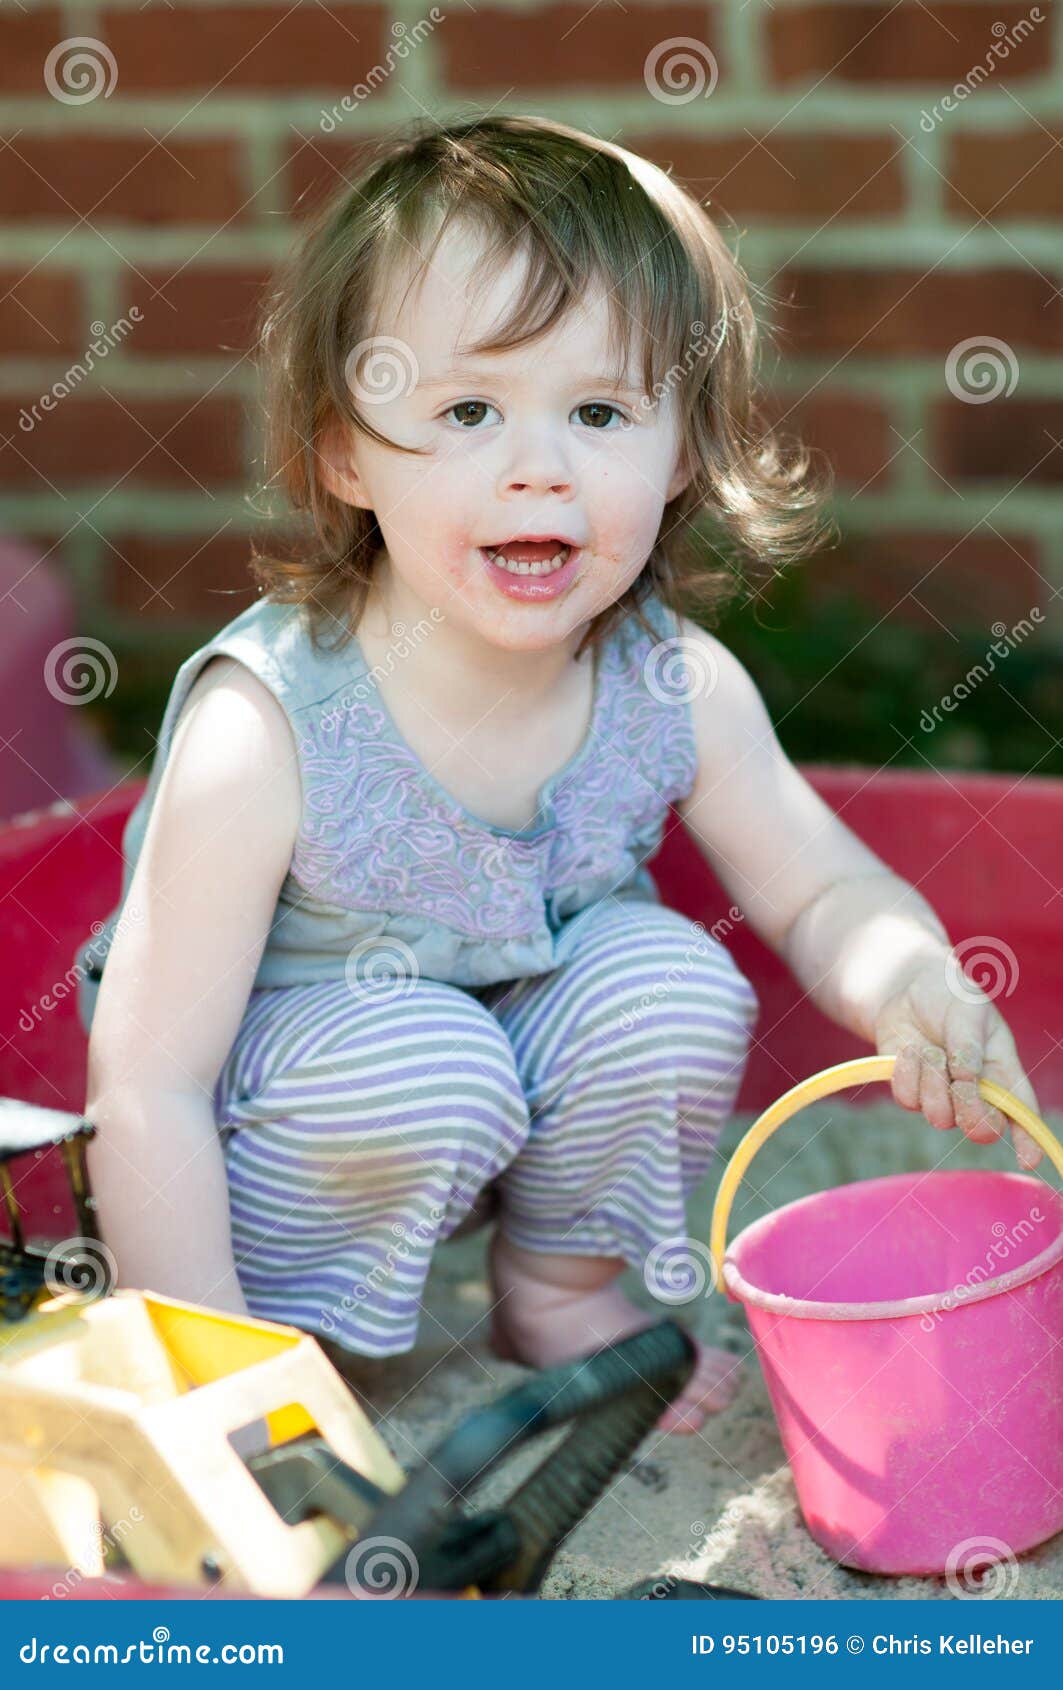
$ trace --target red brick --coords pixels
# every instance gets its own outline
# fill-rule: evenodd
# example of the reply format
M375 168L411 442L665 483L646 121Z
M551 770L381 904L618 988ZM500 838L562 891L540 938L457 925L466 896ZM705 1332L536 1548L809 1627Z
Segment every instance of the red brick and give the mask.
M45 94L44 67L50 50L68 35L61 10L57 7L34 11L13 7L5 8L2 27L3 90L5 94L22 93Z
M790 352L847 352L859 357L877 353L946 352L962 339L988 333L1013 345L1053 350L1063 345L1063 302L1050 277L1018 263L1014 267L962 272L939 270L792 269L773 279L769 290L773 303L769 316L778 328L781 347Z
M290 210L293 216L305 215L309 210L353 180L355 171L374 149L372 143L352 141L342 134L315 134L294 139L290 147L286 166Z
M1026 486L1063 484L1063 446L1054 443L1063 442L1063 398L1007 398L1002 395L979 404L955 400L941 401L931 411L932 460L950 482L989 479L1013 484L1022 480Z
M594 8L575 3L547 3L527 12L483 6L453 9L434 32L449 87L460 89L507 89L516 82L521 89L638 86L647 97L643 70L652 50L675 37L689 37L706 45L720 65L716 27L710 27L710 11L706 7L680 4ZM677 64L677 82L658 76L660 87L675 94L684 90L687 81Z
M97 391L91 394L73 393L56 401L49 412L37 407L37 422L28 432L19 423L20 408L30 409L40 396L34 393L0 399L0 441L10 442L0 453L0 484L46 491L51 484L61 489L103 482L110 488L149 485L191 492L223 484L243 484L245 473L242 448L244 410L237 400L223 397L163 399L119 398Z
M1010 217L1063 217L1063 127L1051 129L1037 125L1012 133L958 133L950 136L946 162L946 203L949 209L962 215L991 217L994 221Z
M130 136L87 135L69 130L61 135L37 138L24 133L0 149L0 215L7 218L59 219L68 229L81 217L91 224L116 220L152 224L207 222L215 227L221 222L247 218L238 144L230 140L184 141L171 134L160 145L144 131Z
M119 61L122 90L207 89L215 100L234 89L275 89L287 94L317 90L348 90L384 59L388 10L370 3L362 6L268 5L157 8L107 11L103 14L105 39Z
M60 530L44 530L36 531L26 537L29 544L41 558L47 560L48 564L61 573L66 572L73 578L79 553L83 548L83 540L77 529L67 524Z
M253 602L258 592L250 574L251 545L249 536L225 530L215 534L168 536L135 533L109 537L104 553L102 570L105 599L113 610L155 620L178 618L221 627Z
M845 392L819 389L807 396L768 394L763 402L764 419L777 426L782 441L796 439L828 457L838 483L870 491L887 485L892 475L890 460L902 444L890 429L888 415L879 400Z
M15 578L9 576L5 581L5 590L11 597L2 601L6 642L10 644L11 630L15 625L15 613L22 614L28 595L19 590L42 565L49 576L54 575L61 578L69 595L76 595L75 580L78 551L84 549L84 541L76 527L68 522L62 529L36 528L20 523L17 538L13 536L13 545L32 562L27 565L20 564ZM35 585L43 583L43 577L38 577Z
M37 266L24 272L0 271L0 355L65 355L81 348L84 340L79 285L74 277Z
M1037 75L1052 67L1053 0L1041 0L1042 23L1033 23L1031 33L1016 42L1004 59L992 57L993 46L1003 46L992 30L998 18L1011 29L1028 14L1028 6L991 8L981 4L950 4L943 0L931 7L904 0L899 4L819 4L777 7L770 12L767 26L768 58L773 81L782 82L830 80L853 83L925 83L942 92L967 78L975 65L993 68L987 81L1005 78L1009 82Z
M932 630L989 627L998 618L1012 622L1035 606L1047 606L1050 600L1049 567L1033 537L1000 536L989 533L966 533L962 530L948 534L897 531L868 536L850 535L837 547L818 553L808 564L808 581L813 602L824 603L834 597L853 594L868 608L869 628L880 616L904 625Z
M748 133L731 136L680 135L625 138L625 145L664 167L695 194L713 212L718 206L730 214L792 219L872 216L899 212L904 206L903 174L899 160L903 145L893 137L866 135L784 135L778 132L761 137Z
M133 354L245 352L252 344L256 308L270 276L267 269L248 267L213 268L205 266L183 268L172 274L150 270L127 273L124 311L137 307L142 315L128 346Z

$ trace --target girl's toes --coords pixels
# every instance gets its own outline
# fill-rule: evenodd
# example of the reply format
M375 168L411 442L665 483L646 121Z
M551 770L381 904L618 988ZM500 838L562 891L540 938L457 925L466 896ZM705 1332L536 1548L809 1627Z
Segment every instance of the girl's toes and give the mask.
M697 1403L685 1402L681 1397L663 1413L656 1424L656 1429L666 1432L678 1432L689 1433L699 1431L707 1417L707 1410Z
M667 1432L691 1433L699 1431L709 1415L720 1411L732 1401L737 1392L741 1365L738 1359L727 1352L698 1345L699 1354L694 1371L680 1395L662 1414L656 1424L659 1430Z

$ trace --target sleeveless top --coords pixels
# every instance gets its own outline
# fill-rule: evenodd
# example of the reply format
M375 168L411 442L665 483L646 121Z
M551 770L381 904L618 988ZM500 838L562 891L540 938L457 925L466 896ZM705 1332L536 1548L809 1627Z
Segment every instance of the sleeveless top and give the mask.
M340 653L314 650L301 606L262 599L247 608L181 664L171 687L147 784L124 827L121 901L77 951L79 1016L88 1031L110 942L125 902L182 705L208 659L224 653L248 666L284 707L297 749L303 803L297 836L252 988L274 988L377 973L420 975L472 989L553 970L566 959L566 934L578 912L607 895L660 899L644 861L657 850L670 805L691 792L696 770L694 733L677 618L654 594L641 609L661 638L653 641L631 614L612 629L595 653L593 719L580 749L540 788L536 825L515 831L477 819L439 785L403 737L388 710L356 637Z

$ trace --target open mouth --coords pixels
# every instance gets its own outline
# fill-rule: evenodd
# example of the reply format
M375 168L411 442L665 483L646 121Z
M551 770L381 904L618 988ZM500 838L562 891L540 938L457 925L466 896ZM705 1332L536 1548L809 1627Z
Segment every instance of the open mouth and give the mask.
M577 548L555 537L545 541L513 541L499 547L482 547L481 551L486 558L507 573L520 576L548 576L562 569Z

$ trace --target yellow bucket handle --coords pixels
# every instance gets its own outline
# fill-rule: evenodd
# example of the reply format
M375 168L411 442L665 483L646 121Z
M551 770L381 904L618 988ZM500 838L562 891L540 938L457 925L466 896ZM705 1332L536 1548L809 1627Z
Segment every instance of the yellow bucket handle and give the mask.
M806 1105L832 1093L865 1082L890 1079L897 1058L891 1054L873 1055L845 1061L827 1068L792 1087L764 1111L744 1135L733 1154L722 1177L712 1213L710 1243L716 1288L724 1292L723 1268L728 1221L736 1190L758 1150L783 1122ZM979 1095L1023 1128L1035 1140L1063 1177L1063 1148L1049 1128L1032 1109L994 1081L982 1079L978 1083Z

